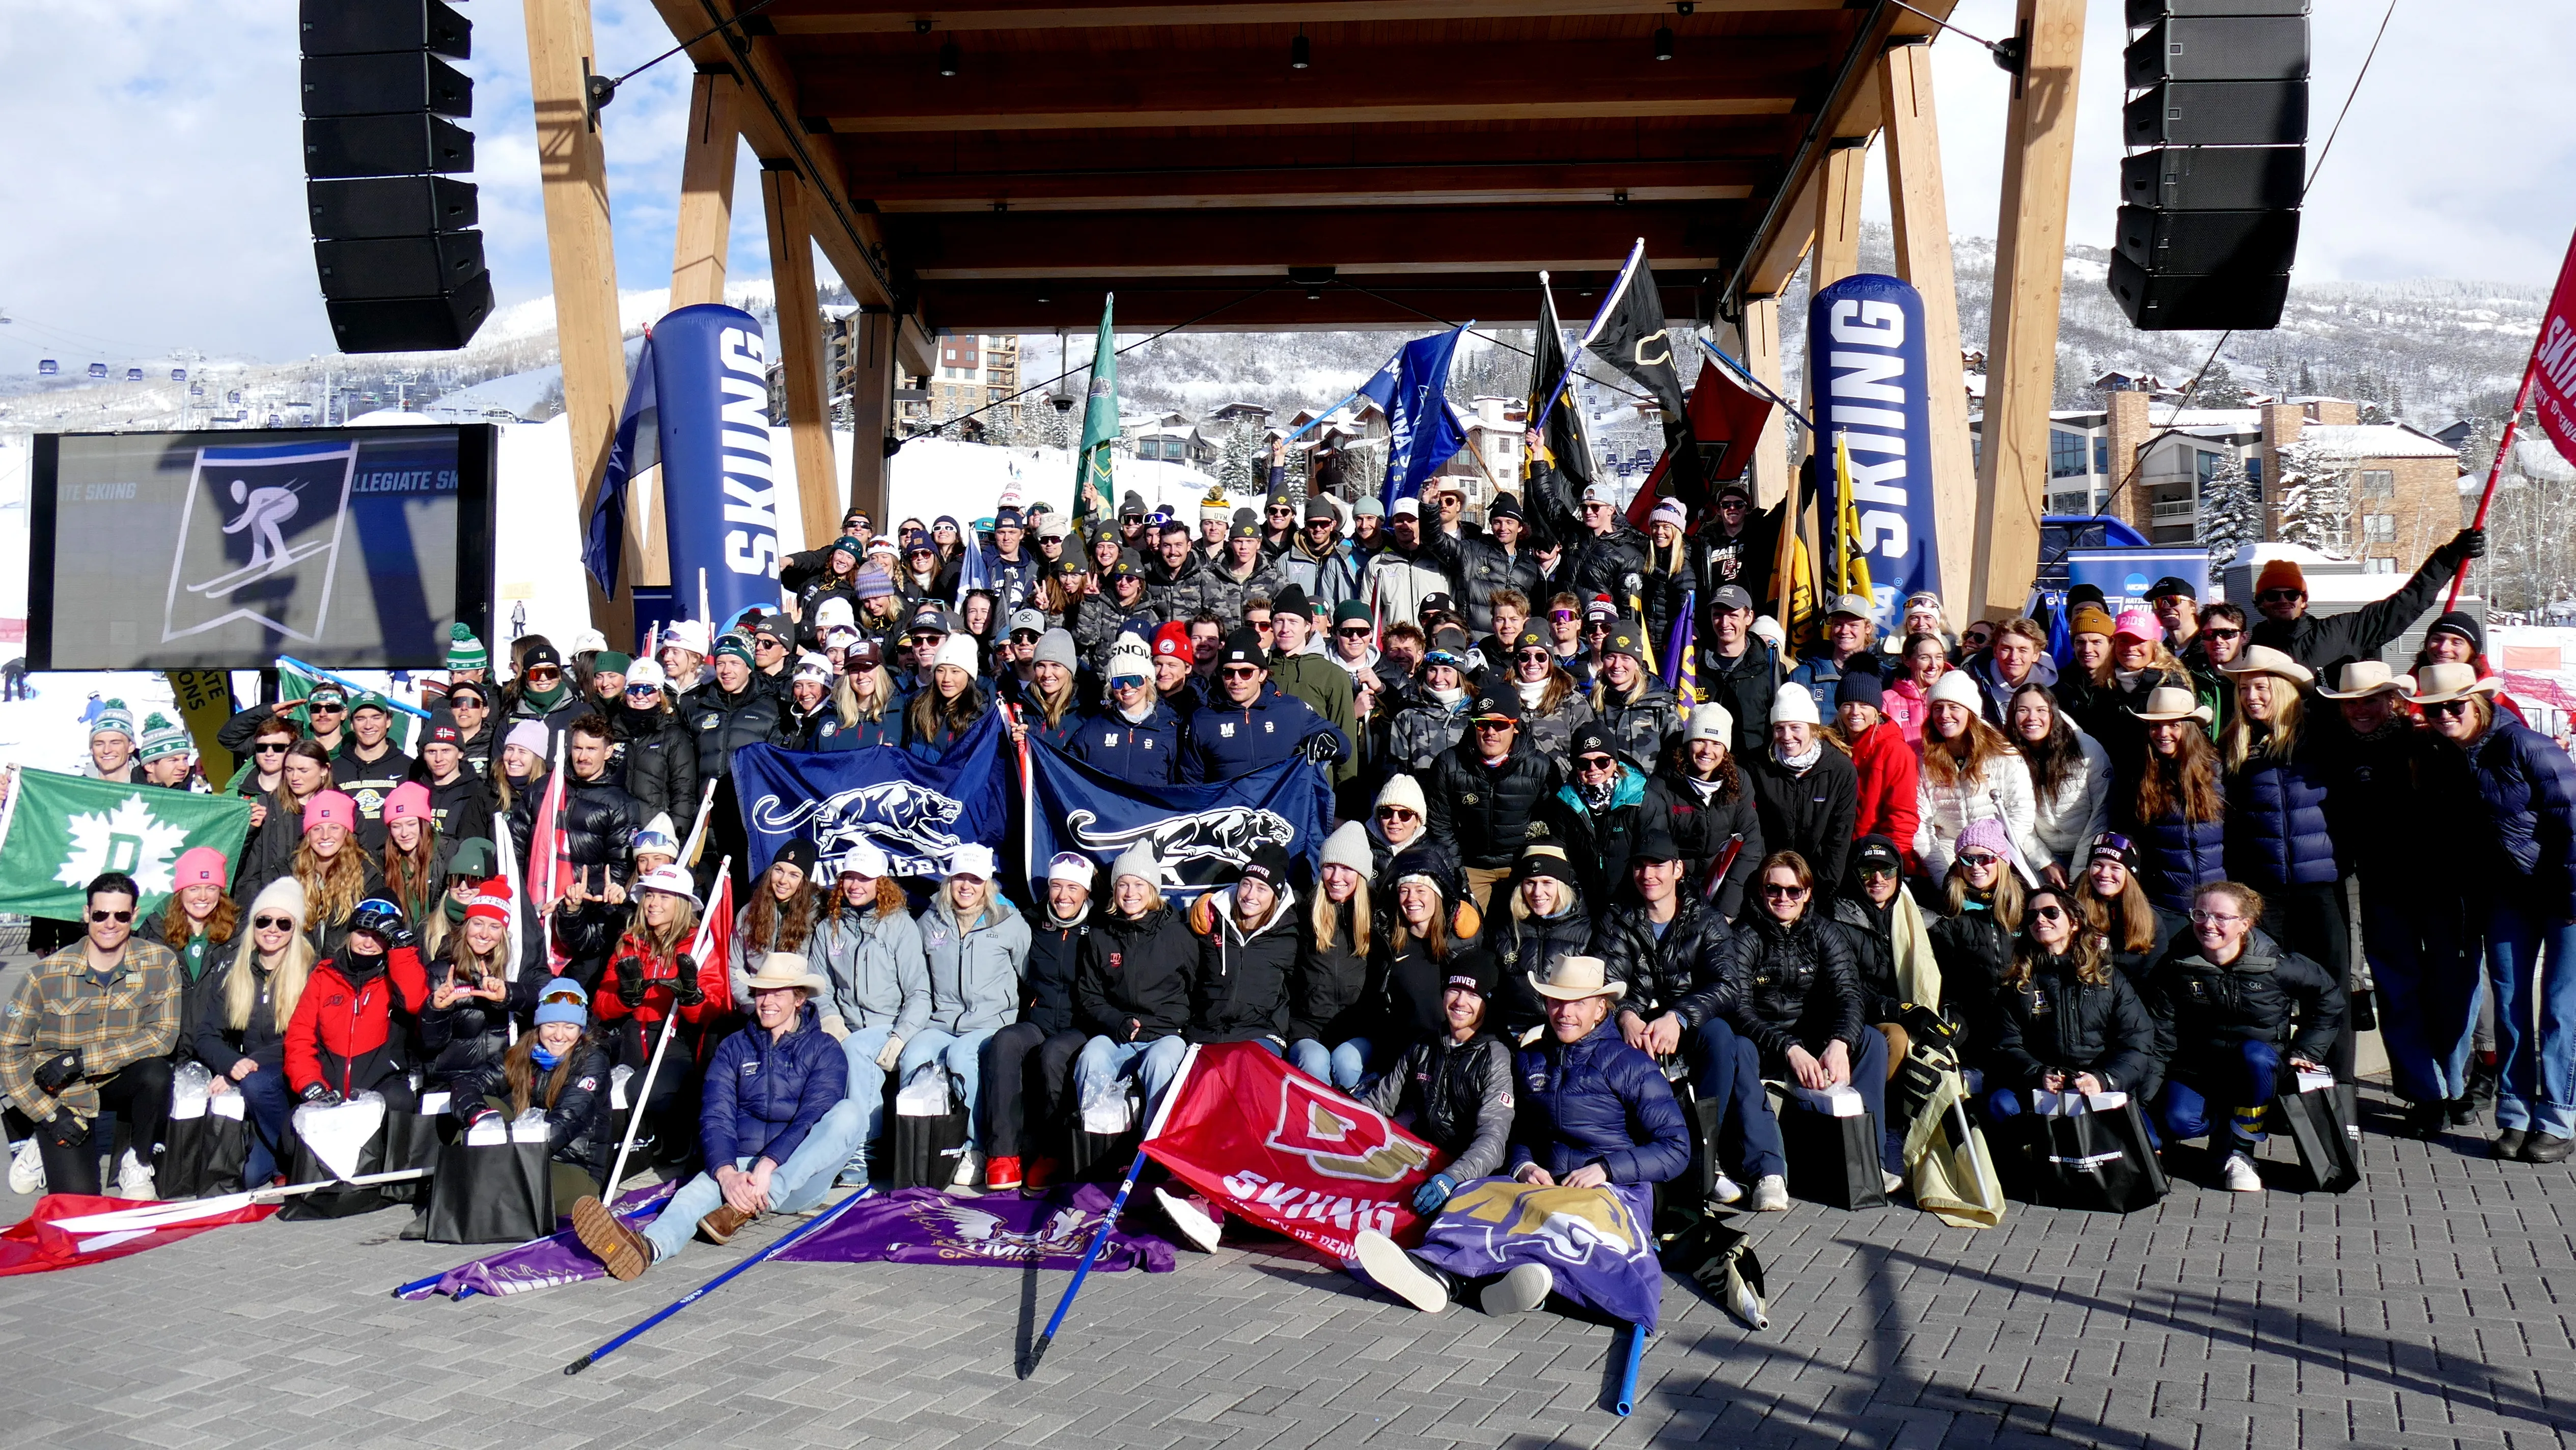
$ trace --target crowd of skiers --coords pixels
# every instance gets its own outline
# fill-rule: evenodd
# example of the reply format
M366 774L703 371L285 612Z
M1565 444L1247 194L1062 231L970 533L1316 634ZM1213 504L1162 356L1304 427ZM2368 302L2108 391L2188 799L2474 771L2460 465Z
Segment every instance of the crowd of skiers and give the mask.
M1596 487L1569 537L1540 537L1507 494L1471 524L1455 491L1395 503L1275 494L1260 513L1211 501L1194 521L1142 503L1084 522L1006 502L986 521L845 519L843 537L785 561L781 604L715 632L688 620L659 629L651 657L521 636L503 673L462 627L412 754L389 744L385 702L327 686L227 724L255 824L240 860L184 858L166 908L133 922L134 883L102 876L75 939L36 966L0 1023L16 1182L94 1183L81 1135L103 1110L127 1116L126 1192L149 1192L152 1106L174 1063L201 1062L254 1110L253 1182L279 1172L293 1103L447 1089L459 1113L546 1108L583 1235L619 1275L882 1170L891 1094L943 1078L970 1119L959 1189L1041 1189L1073 1171L1072 1135L1152 1109L1189 1043L1252 1042L1393 1112L1457 1157L1422 1193L1425 1212L1481 1174L1588 1184L1676 1179L1693 1151L1667 1082L1723 1105L1713 1197L1755 1211L1788 1206L1775 1085L1854 1089L1884 1125L1888 1082L1926 1029L1951 1039L1988 1125L2019 1117L2030 1090L2128 1091L2169 1143L2207 1135L2217 1180L2250 1191L2268 1104L2294 1068L2352 1076L2354 1032L2375 1015L2414 1133L2472 1124L2492 1094L2496 1157L2556 1163L2576 1136L2576 767L2499 692L2475 617L2442 614L2402 669L2383 658L2484 540L2465 530L2382 602L2320 619L2294 564L2265 564L2251 602L2203 604L2176 578L2117 612L2079 590L2053 620L1974 620L1954 638L1943 600L1785 595L1745 490L1728 484L1699 526L1668 500L1641 531ZM1220 890L1173 900L1147 846L1109 863L1067 852L1023 885L980 843L919 878L867 846L826 861L802 841L743 881L727 960L691 955L719 856L747 859L728 766L740 745L943 754L998 710L1013 738L1141 787L1219 781L1297 757L1326 773L1342 818L1322 841L1256 851ZM707 1168L646 1232L598 1207L617 1134L609 1075L642 1068L665 1020L681 1037L642 1112L652 1161ZM525 871L536 803L560 768L573 874L559 900L513 900L501 853ZM92 773L136 780L131 718L102 713ZM683 859L709 787L712 847Z

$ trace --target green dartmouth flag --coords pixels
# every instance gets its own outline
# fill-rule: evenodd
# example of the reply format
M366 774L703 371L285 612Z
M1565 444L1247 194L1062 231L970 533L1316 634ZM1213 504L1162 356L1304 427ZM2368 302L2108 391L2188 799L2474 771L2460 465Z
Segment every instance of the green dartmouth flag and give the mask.
M1114 293L1105 297L1088 391L1081 447L1078 457L1074 509L1075 520L1115 517L1117 504L1112 466L1113 446L1122 436L1117 402L1116 355L1112 323Z
M79 920L87 882L103 872L120 871L134 877L142 891L137 913L155 911L171 892L177 858L191 847L211 846L237 867L247 837L252 802L240 796L198 794L149 785L128 785L22 767L14 772L5 813L0 813L0 912Z

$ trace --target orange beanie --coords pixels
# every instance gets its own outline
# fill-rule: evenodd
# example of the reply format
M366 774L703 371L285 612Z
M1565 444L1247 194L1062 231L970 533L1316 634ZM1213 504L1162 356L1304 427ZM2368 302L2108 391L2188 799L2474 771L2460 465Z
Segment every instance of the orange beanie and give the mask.
M2259 573L2255 586L2257 594L2279 588L2306 593L2306 586L2302 570L2294 560L2276 558L2265 563Z

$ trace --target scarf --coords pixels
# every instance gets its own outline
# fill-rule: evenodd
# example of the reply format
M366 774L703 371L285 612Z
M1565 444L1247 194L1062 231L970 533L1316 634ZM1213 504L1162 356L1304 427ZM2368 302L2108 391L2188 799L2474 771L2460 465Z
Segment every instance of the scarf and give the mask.
M1781 756L1776 743L1773 748L1773 754L1780 764L1797 774L1802 774L1816 765L1821 758L1825 747L1822 738L1812 738L1807 750L1796 756Z
M1577 792L1587 809L1596 813L1609 805L1621 780L1620 774L1614 773L1607 782L1597 785L1580 782L1576 783Z
M1117 716L1132 725L1140 725L1151 716L1158 701L1150 692L1137 709L1131 712L1122 708L1116 709Z
M531 686L523 688L521 695L521 707L524 712L533 705L536 716L549 713L569 697L571 687L566 679L560 676L550 689L540 690Z
M1686 775L1685 783L1694 793L1700 803L1704 805L1713 801L1722 784L1721 780L1715 777L1703 779Z
M1525 710L1537 708L1550 681L1547 677L1536 681L1514 681Z
M1425 686L1425 694L1445 709L1454 711L1466 697L1464 689L1450 689L1446 690Z
M546 1050L540 1043L532 1046L531 1058L534 1064L541 1071L550 1073L562 1061L562 1055Z
M1900 888L1886 910L1893 969L1901 999L1937 1010L1941 1001L1942 980L1922 910L1912 893Z

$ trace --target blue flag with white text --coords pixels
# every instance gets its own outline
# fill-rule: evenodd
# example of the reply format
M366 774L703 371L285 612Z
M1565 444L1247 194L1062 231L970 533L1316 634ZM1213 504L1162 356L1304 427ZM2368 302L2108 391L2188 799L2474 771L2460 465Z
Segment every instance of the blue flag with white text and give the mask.
M1393 361L1359 390L1383 409L1390 425L1390 462L1381 493L1381 502L1391 512L1398 498L1419 497L1428 479L1464 445L1465 439L1446 397L1446 381L1454 351L1466 327L1408 342Z
M1030 879L1043 878L1045 862L1061 851L1081 851L1105 867L1140 840L1151 844L1163 868L1161 886L1167 897L1183 901L1228 882L1259 846L1275 842L1292 858L1314 863L1333 824L1330 783L1313 763L1295 757L1227 781L1201 785L1140 786L1109 776L1033 739L1028 753L1033 786L1027 813Z
M818 874L827 882L837 875L838 863L865 841L885 851L897 876L944 876L958 846L977 842L1003 853L1008 832L1013 774L1000 747L1008 740L1000 711L991 711L935 764L894 745L853 751L808 753L755 744L733 753L733 780L749 846L751 874L758 875L790 840L803 838L816 844Z

